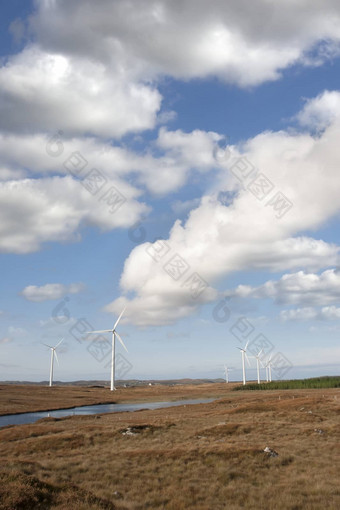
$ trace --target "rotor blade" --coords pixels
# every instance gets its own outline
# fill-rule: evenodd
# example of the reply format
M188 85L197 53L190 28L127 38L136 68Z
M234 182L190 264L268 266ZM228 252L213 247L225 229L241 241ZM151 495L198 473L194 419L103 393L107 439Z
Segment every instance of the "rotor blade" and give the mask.
M62 338L55 347L55 349L63 342L64 338Z
M271 361L271 357L269 358L265 361L265 366L268 367Z
M58 364L59 366L59 362L57 354L54 348L54 354L56 358Z
M113 330L115 330L122 316L126 309L126 308L125 306L118 318L113 328Z
M115 334L117 337L119 341L122 345L126 351L127 353L128 351L128 350L125 345L123 341L117 332L115 332Z
M85 332L88 334L106 333L108 332L112 333L114 331L111 329L109 330L105 330L91 331Z
M48 345L44 343L41 343L51 349L53 349L53 347Z
M249 368L251 365L249 359L245 351L245 357L247 361Z
M244 351L246 351L249 343L249 340L248 340L244 348Z
M235 347L241 351L243 351L245 350L239 347Z

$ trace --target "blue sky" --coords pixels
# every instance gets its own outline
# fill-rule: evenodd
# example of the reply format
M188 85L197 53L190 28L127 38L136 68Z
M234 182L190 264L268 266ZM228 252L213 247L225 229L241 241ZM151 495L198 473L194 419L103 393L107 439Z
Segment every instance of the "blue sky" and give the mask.
M223 364L230 366L230 379L241 380L241 357L237 348L248 343L249 356L261 350L264 363L271 355L274 378L339 374L340 290L339 255L339 162L338 142L340 131L340 9L327 0L321 8L317 1L268 4L262 0L255 0L253 12L245 1L237 9L217 0L211 10L204 1L183 0L181 15L170 1L98 2L36 1L17 1L1 6L0 127L0 255L2 270L0 304L0 379L46 381L49 369L49 351L42 343L54 345L63 337L55 379L109 379L109 339L86 336L85 330L110 328L125 305L126 309L118 329L130 352L126 353L118 346L117 375L123 378L214 378L223 376ZM252 359L246 377L255 378L255 363ZM263 27L263 18L272 20Z

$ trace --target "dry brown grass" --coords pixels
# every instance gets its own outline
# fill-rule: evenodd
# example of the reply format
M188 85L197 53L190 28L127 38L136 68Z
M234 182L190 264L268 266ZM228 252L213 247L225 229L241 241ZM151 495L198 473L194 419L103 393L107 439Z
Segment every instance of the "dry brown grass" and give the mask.
M175 389L182 398L224 394L222 399L209 404L168 408L158 410L90 416L76 416L57 420L45 419L35 424L10 427L0 430L0 452L2 463L0 490L0 509L99 509L103 508L187 510L238 509L307 510L340 508L339 470L340 466L339 441L340 392L336 389L275 392L229 392L225 385L203 385L200 392L197 386L191 394L188 387L163 388L162 399L158 394L154 400L173 398ZM153 388L138 389L139 398L148 399ZM268 445L278 453L278 457L271 457L262 450Z
M224 394L226 384L213 384L166 386L162 385L124 388L118 388L115 392L111 392L106 388L99 388L72 386L55 386L51 387L34 385L22 385L0 384L0 415L49 410L79 406L106 403L138 402L188 399L193 398L218 397ZM230 384L230 388L236 384Z

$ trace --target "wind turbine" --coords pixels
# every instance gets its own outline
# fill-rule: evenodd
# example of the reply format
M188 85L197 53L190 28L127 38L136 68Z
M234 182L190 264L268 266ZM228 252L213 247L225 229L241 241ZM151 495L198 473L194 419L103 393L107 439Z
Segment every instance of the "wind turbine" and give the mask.
M266 370L266 380L267 382L271 382L272 381L271 364L272 356L270 356L266 362L265 366Z
M114 387L115 379L115 338L117 337L119 341L126 351L127 353L128 351L123 341L119 335L116 330L116 328L125 310L125 307L117 319L117 320L112 329L106 330L94 331L88 332L89 334L104 333L112 333L112 341L111 364L111 382L110 389L111 391L116 390L115 385Z
M254 357L256 359L257 365L257 381L259 385L260 383L260 363L263 367L260 357L263 350L262 348Z
M230 383L229 382L228 367L225 365L224 364L225 375L226 383Z
M62 338L55 347L53 347L44 343L43 345L44 345L51 349L50 371L50 377L49 384L50 388L53 384L53 376L54 360L54 356L55 356L58 363L59 365L59 363L56 351L57 347L61 344L64 339L65 338Z
M247 355L246 352L248 345L249 341L248 341L245 346L246 347L242 348L237 347L241 352L242 360L243 378L243 385L247 384L246 383L246 378L245 363L245 359L247 359L247 362L250 367L250 363Z

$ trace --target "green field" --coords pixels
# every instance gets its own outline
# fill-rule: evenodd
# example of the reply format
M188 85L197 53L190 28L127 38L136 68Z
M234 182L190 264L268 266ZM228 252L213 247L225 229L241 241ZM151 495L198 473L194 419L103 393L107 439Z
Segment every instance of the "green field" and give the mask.
M340 376L324 376L326 377L311 378L307 379L295 380L277 381L267 382L259 384L255 383L240 386L236 386L232 389L235 391L244 390L272 390L305 389L309 389L336 388L340 387Z

